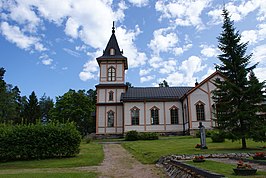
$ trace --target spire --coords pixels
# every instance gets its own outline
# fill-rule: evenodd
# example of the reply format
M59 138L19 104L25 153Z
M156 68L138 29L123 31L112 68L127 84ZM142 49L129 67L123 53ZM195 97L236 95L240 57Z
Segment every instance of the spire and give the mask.
M128 67L127 64L127 58L123 56L123 49L121 52L116 38L115 31L115 24L113 20L112 32L111 36L104 51L103 50L103 55L97 58L98 63L102 60L124 60L125 62L125 69L129 68Z
M115 32L115 27L114 26L115 22L113 21L112 34L116 33Z

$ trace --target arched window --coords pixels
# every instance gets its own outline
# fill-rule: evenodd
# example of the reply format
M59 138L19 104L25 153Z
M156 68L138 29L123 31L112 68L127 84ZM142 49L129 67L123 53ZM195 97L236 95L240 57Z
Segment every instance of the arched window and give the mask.
M154 125L159 125L159 109L158 108L154 106L154 107L150 109L151 113L151 124Z
M115 55L115 49L111 48L110 51L110 55Z
M132 125L139 125L139 109L137 107L133 107L131 110L131 121Z
M107 123L108 121L107 126L110 127L114 127L114 112L113 111L109 111L107 114L108 118Z
M110 91L109 94L109 101L113 101L114 98L113 97L114 92L112 91Z
M196 103L196 111L197 121L205 121L205 114L204 103L203 103L200 101Z
M178 124L179 123L178 120L178 108L175 106L174 106L170 108L170 112L171 124Z
M116 71L114 67L110 67L109 69L108 67L108 81L115 81L116 73Z

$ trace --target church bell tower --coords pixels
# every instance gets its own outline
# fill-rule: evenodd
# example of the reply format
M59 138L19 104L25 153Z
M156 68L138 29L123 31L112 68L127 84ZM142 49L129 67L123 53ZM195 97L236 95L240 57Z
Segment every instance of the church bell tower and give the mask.
M96 87L97 94L96 113L96 134L123 134L124 130L123 125L124 125L123 116L123 104L120 100L122 92L124 94L126 90L125 79L125 70L128 70L127 58L123 56L123 51L120 50L115 34L115 29L113 21L112 34L103 53L104 54L96 59L100 68L100 72L99 83Z

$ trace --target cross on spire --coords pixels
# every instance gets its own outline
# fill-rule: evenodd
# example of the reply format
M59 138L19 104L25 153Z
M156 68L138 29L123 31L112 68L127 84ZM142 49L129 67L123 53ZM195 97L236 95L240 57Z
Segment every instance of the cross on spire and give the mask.
M115 29L114 24L116 22L113 21L112 33L114 34L115 33Z

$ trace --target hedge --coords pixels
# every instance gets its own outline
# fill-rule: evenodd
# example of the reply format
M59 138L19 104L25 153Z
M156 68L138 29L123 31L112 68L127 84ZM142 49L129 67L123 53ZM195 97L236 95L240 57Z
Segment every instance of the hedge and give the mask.
M125 140L128 141L144 140L155 140L159 139L159 137L157 133L153 132L137 132L136 130L132 130L132 131L127 132L125 136Z
M71 123L64 124L56 123L51 123L44 125L40 123L35 125L14 125L16 126L2 124L0 127L0 161L25 160L39 159L61 157L69 157L77 155L79 152L79 148L81 140L80 133L76 129L75 125Z

